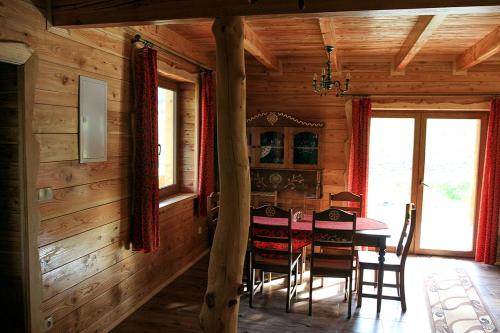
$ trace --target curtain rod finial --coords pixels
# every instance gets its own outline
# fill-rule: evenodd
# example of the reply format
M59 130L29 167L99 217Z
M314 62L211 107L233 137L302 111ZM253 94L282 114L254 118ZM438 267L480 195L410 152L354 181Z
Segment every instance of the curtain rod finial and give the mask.
M136 34L131 40L132 43L139 42L141 40L141 36L138 34Z

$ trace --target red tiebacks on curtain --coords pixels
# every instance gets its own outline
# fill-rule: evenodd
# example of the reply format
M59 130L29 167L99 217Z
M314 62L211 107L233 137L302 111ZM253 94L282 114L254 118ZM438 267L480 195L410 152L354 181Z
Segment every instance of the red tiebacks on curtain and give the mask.
M214 167L215 129L215 121L216 121L213 102L213 88L212 73L206 72L201 74L201 120L200 143L199 168L198 187L198 211L199 215L206 216L206 199L208 195L214 191L214 185L215 181L214 176Z
M157 250L159 246L159 199L158 176L158 115L157 98L158 90L157 51L146 47L135 51L133 65L134 71L135 107L133 118L134 122L133 133L133 148L132 221L132 241L133 249L138 251L149 252Z
M366 214L367 191L368 181L368 164L369 130L371 114L371 100L368 99L352 100L352 123L351 142L349 158L348 173L348 190L356 194L362 194L364 199L362 203L362 210L363 214Z
M483 180L480 205L480 210L475 257L476 261L484 262L488 264L495 264L496 258L498 231L499 226L500 204L500 99L497 98L492 101L490 110L487 134L487 139Z

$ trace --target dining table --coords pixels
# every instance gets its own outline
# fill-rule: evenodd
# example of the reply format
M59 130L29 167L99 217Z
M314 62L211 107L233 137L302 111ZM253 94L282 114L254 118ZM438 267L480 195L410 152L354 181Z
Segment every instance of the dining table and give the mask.
M377 313L379 313L381 308L384 268L385 255L387 244L387 239L391 236L391 232L387 224L378 220L366 217L358 217L356 220L356 231L353 238L354 245L359 246L376 247L378 250L378 259L379 263L377 292L376 296L377 302ZM306 213L300 220L292 219L292 235L294 248L301 248L310 244L312 239L312 215ZM284 218L277 218L254 216L254 222L257 228L259 224L283 226L288 224L288 219ZM323 221L316 221L316 226L321 229L344 230L352 227L347 222Z

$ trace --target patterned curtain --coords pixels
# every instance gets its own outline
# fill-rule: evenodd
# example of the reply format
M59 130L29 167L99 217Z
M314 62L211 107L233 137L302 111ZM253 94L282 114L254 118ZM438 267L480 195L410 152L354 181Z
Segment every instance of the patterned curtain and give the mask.
M367 191L368 179L368 162L369 130L371 114L371 100L368 99L352 100L352 123L351 142L349 158L348 173L348 190L356 194L362 194L363 198L362 209L363 215L366 215Z
M134 251L153 252L159 248L159 199L158 176L158 96L157 51L150 48L145 47L133 50L133 81L135 93L135 108L132 117L132 138L133 142L132 165L132 243Z
M214 184L215 180L214 173L214 162L215 156L214 152L215 146L215 123L216 121L213 102L213 87L212 74L209 72L204 72L201 76L201 122L200 145L198 188L198 213L202 216L206 216L206 199L208 195L214 191Z
M500 99L497 98L492 101L490 110L487 137L485 162L481 197L479 223L477 236L475 260L489 264L495 264L500 211Z

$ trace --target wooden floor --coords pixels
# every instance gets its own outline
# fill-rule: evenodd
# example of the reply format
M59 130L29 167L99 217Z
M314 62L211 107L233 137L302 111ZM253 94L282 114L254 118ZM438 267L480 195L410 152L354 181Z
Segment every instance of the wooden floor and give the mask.
M346 320L347 305L343 301L343 281L338 279L325 279L324 288L319 288L320 280L315 281L315 290L313 294L313 317L307 316L308 300L308 283L303 283L291 313L285 313L285 303L286 289L283 289L283 279L278 279L266 284L264 293L256 296L253 309L248 308L248 296L241 298L239 328L240 332L388 332L431 332L428 305L422 277L422 273L435 265L461 266L465 267L483 301L496 321L500 323L500 268L475 263L471 261L448 259L433 257L409 257L407 265L407 312L402 315L399 302L385 300L382 304L382 310L378 318L376 314L376 301L371 299L363 299L363 306L355 311L352 320ZM198 316L206 284L208 256L206 256L179 278L163 290L112 331L116 333L161 332L200 332L198 325ZM366 287L365 292L372 287Z

